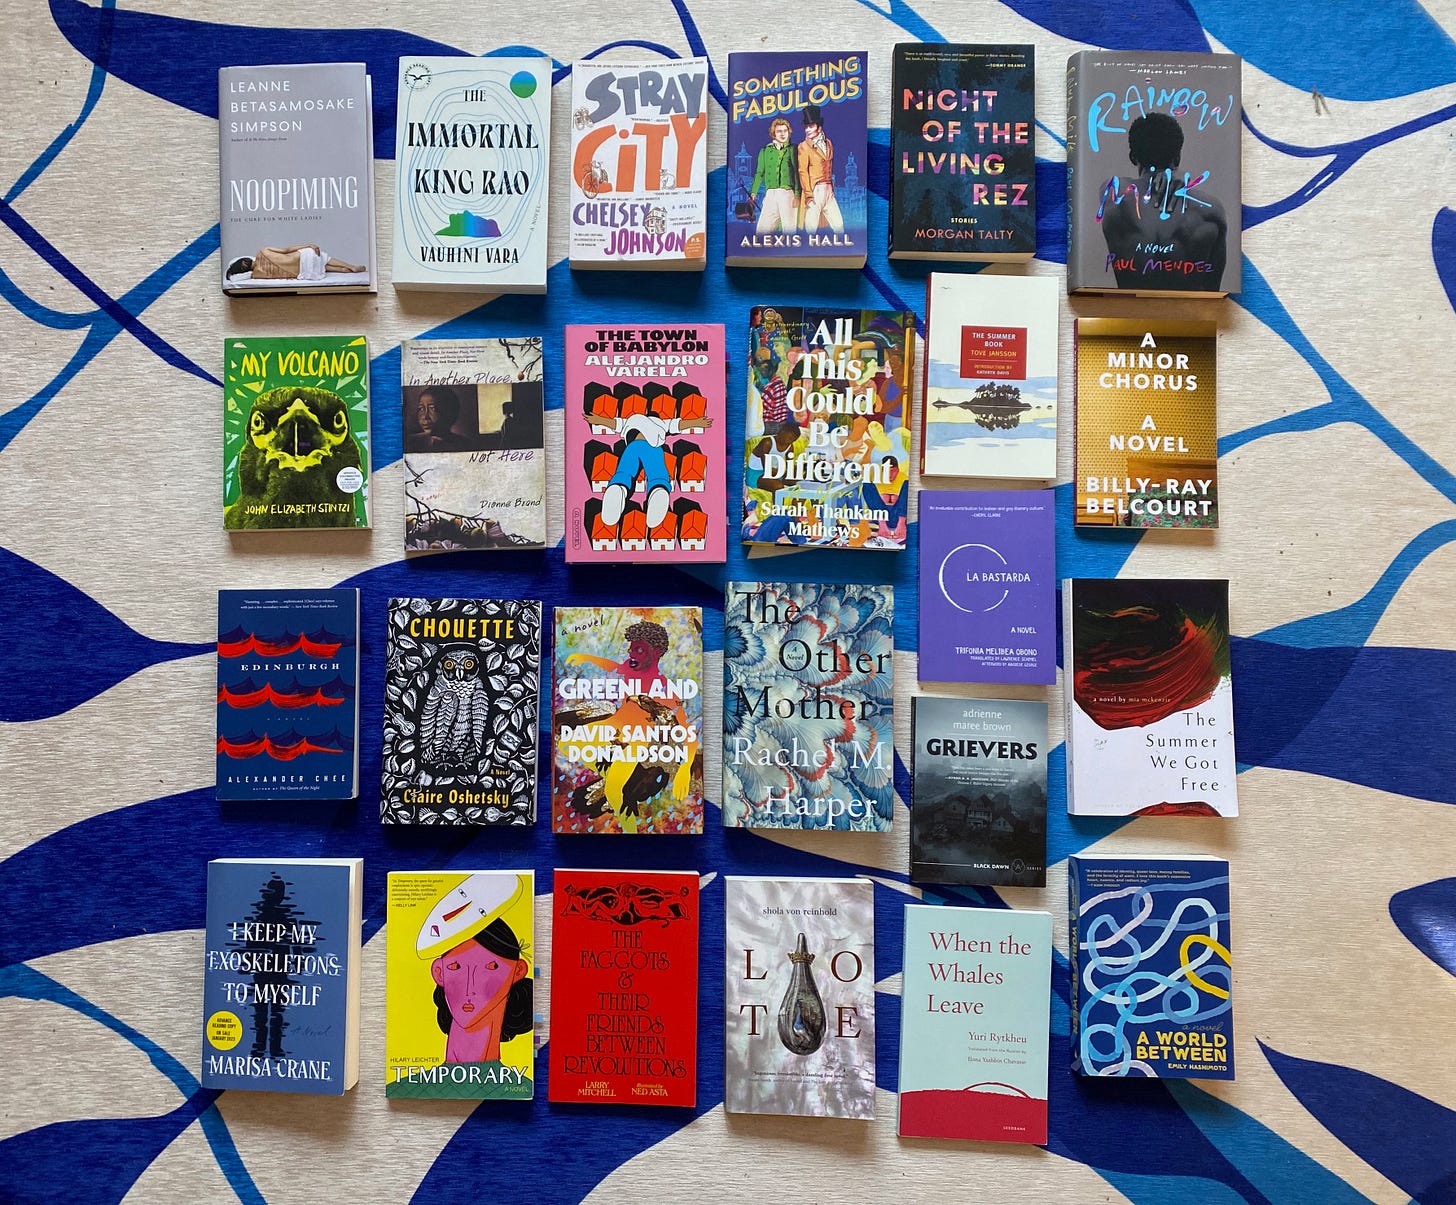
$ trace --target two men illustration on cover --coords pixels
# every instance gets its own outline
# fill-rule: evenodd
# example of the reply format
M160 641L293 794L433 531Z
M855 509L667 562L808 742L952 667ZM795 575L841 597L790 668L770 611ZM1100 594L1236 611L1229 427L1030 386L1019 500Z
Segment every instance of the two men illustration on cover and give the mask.
M754 232L759 234L792 233L800 229L813 233L826 226L836 234L844 233L844 221L833 189L833 144L825 133L820 105L810 105L803 110L803 139L791 146L792 130L789 120L778 116L769 125L770 141L760 150L752 182L749 187L750 204L756 202L761 187L765 189Z

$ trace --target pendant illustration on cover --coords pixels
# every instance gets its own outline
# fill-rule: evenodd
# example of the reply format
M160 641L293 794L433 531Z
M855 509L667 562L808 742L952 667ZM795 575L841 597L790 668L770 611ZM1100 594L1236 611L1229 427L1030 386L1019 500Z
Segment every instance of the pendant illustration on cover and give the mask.
M812 967L815 955L808 951L806 936L800 931L795 949L787 957L793 968L789 985L779 1009L777 1021L779 1037L786 1049L797 1055L810 1055L820 1048L825 1036L825 1016L823 1002L815 983Z

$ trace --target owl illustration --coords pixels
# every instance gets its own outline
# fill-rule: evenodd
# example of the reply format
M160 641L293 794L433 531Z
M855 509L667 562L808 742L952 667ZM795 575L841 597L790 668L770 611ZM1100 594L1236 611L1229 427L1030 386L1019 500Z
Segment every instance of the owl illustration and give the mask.
M489 711L488 692L481 676L480 657L477 649L469 645L446 646L437 656L421 714L420 725L421 750L426 761L439 765L472 766L481 756Z

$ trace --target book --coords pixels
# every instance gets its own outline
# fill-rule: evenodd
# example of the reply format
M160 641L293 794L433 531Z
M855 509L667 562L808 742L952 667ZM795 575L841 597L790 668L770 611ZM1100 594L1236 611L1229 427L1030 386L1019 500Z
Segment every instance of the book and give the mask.
M725 876L726 957L725 1010L725 1109L730 1112L845 1118L870 1121L875 1115L874 889L870 879L804 879Z
M702 730L702 613L698 607L556 607L553 671L553 732L552 829L557 833L669 834L702 833L704 812L704 758Z
M910 816L910 879L914 883L1036 887L1046 886L1048 708L1044 701L918 696L912 700L912 792Z
M910 440L908 425L915 335L915 314L834 307L754 306L750 315L742 542L746 544L903 550L907 528Z
M358 795L358 752L359 590L352 588L305 590L222 590L218 591L216 793L218 801L307 800L349 800Z
M1054 684L1057 670L1055 595L1055 498L1050 490L1002 491L921 491L919 497L919 673L921 681L1033 684Z
M552 63L547 57L414 56L399 58L396 118L396 187L391 278L396 289L544 294L546 287Z
M866 52L754 52L728 55L729 92L725 232L726 266L863 268L867 256L868 116L867 56Z
M886 585L729 582L725 586L723 762L722 821L729 827L883 832L891 828L893 817L893 723L894 689L893 590Z
M386 1098L528 1100L534 1096L534 873L528 869L485 871L394 871L387 878L385 1074Z
M570 266L576 269L703 270L706 264L708 58L698 57L674 60L578 61L572 64L572 108L570 190Z
M377 291L373 172L374 160L371 86L365 63L317 63L225 67L218 70L220 253L223 292L236 296Z
M554 1102L694 1106L696 1099L698 993L699 877L695 871L555 870L553 904L549 1099Z
M364 336L232 337L224 340L223 525L229 531L317 528L360 528L369 526L370 429L368 348Z
M1229 646L1228 581L1221 579L1067 579L1063 586L1068 811L1075 815L1155 815L1234 816L1237 812L1233 703Z
M1052 944L1052 917L1048 912L913 905L905 906L898 1128L899 1136L1045 1144L1048 1138L1049 1048Z
M359 1060L363 860L359 859L279 859L213 859L207 866L201 1085L212 1090L244 1089L340 1096L357 1084Z
M644 562L721 563L726 559L725 408L724 327L716 323L671 327L615 327L567 326L565 336L565 558L568 563Z
M1035 75L1035 47L1029 44L1001 45L926 43L900 43L894 47L892 81L889 259L958 261L1026 261L1036 250Z
M388 824L530 825L535 822L542 603L515 599L393 598L388 605L381 780L381 822Z
M1230 1080L1235 1078L1230 920L1229 863L1211 856L1151 857L1073 854L1068 863L1071 928L1069 939L1071 1042L1073 1071L1088 1076L1139 1078L1184 1078Z
M974 275L930 274L926 290L926 350L921 418L921 471L923 475L1048 481L1056 477L1058 413L1058 286L1053 277L999 275L984 272Z
M401 346L405 513L404 547L407 552L545 548L546 538L546 497L541 337L471 340L414 339Z
M1241 58L1228 54L1084 49L1069 56L1067 71L1068 292L1075 293L1115 292L1136 295L1215 297L1240 292L1241 276Z

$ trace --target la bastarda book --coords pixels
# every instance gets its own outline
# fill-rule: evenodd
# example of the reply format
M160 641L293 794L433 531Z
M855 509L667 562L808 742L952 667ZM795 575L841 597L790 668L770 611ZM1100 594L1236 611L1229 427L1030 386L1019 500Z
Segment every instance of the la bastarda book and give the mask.
M207 1089L239 1089L341 1095L357 1083L361 979L362 859L214 859L207 867L201 1085Z
M696 872L558 869L554 872L549 1099L554 1102L693 1106L696 1101L698 985L699 877Z

